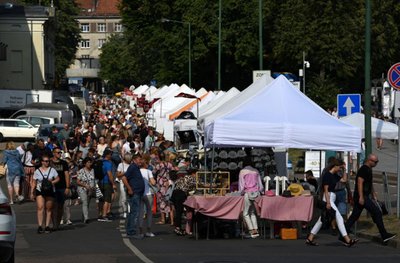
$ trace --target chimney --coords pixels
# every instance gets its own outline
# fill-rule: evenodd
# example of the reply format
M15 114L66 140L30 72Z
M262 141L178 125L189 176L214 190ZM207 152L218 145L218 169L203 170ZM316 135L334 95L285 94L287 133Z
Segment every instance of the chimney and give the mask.
M98 0L93 0L92 12L95 12L97 8L98 2Z

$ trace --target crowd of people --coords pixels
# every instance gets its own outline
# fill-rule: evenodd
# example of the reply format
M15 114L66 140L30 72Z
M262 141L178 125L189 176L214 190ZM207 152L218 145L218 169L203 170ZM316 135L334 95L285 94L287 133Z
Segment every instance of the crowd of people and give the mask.
M195 187L194 170L189 170L189 160L182 160L179 164L173 142L165 140L162 134L156 134L152 128L147 126L145 117L136 113L136 109L130 109L126 100L118 98L97 97L93 95L91 110L86 116L86 121L72 128L68 123L60 130L53 126L47 142L40 138L34 143L26 142L16 147L14 142L7 142L4 154L3 163L7 164L7 184L11 205L15 202L34 201L37 205L38 233L49 233L56 230L63 224L71 225L71 205L82 204L82 222L86 224L93 220L109 222L118 217L112 213L112 204L117 201L122 210L120 216L127 219L127 235L134 238L151 237L155 236L151 229L154 207L157 207L160 217L158 224L170 224L176 226L175 233L183 233L178 220L174 220L175 210L172 205L172 190L175 190L176 209L181 218L183 211L183 201L182 196ZM95 200L97 207L97 218L90 218L89 214L91 200Z
M86 114L85 122L73 127L66 123L60 131L54 125L47 142L40 138L34 143L25 142L17 147L14 142L7 142L3 160L7 165L7 184L11 203L27 200L37 202L37 211L38 233L49 233L58 229L62 225L71 223L71 205L82 204L82 222L87 224L94 220L102 222L110 222L118 217L112 213L116 200L121 211L119 216L126 219L126 233L128 237L136 239L155 236L152 230L153 213L159 214L158 224L170 224L178 236L191 233L190 227L186 229L182 227L185 200L195 189L196 183L195 176L196 172L187 158L179 158L173 142L167 140L147 125L145 115L140 115L123 99L92 96L91 111ZM353 246L358 240L349 238L348 231L365 207L370 212L381 233L384 242L395 236L387 233L383 225L382 217L372 204L370 195L374 193L372 187L372 168L377 162L376 155L370 155L357 174L353 213L345 223L348 209L343 209L340 200L347 199L346 191L350 192L347 181L347 174L343 172L344 164L335 159L331 160L319 185L310 171L305 172L305 179L315 191L322 193L322 199L327 210L334 210L336 222L332 227L338 226L341 235L340 240L347 246ZM247 158L244 162L238 177L238 190L244 197L243 218L247 227L249 237L256 239L259 235L254 200L264 191L260 173L252 165L251 160ZM323 225L320 218L305 241L309 245L318 245L313 239ZM93 199L96 203L96 218L90 218L90 204ZM190 212L186 217L190 222Z

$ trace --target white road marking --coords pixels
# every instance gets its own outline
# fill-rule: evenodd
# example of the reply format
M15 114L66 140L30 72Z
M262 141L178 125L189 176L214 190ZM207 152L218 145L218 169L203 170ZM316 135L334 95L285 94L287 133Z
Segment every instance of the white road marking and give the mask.
M126 237L125 224L125 219L121 219L120 222L120 226L124 226L122 227L124 228L120 227L120 229L121 235L124 243L142 262L149 263L153 263L153 261L152 261L148 258L137 248L131 243L130 239Z

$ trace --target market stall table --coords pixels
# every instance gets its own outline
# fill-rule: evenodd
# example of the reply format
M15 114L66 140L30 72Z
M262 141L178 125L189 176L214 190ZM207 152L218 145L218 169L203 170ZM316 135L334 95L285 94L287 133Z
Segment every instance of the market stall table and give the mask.
M271 196L261 196L256 199L256 203L260 209L260 218L272 221L270 222L270 237L273 238L273 221L302 221L307 222L311 221L313 214L313 210L314 198L310 196L286 197L278 196L269 197Z
M184 203L184 205L194 209L195 213L200 213L206 216L215 218L219 219L232 220L238 220L243 210L243 196L189 196ZM197 226L196 228L196 239L197 237Z

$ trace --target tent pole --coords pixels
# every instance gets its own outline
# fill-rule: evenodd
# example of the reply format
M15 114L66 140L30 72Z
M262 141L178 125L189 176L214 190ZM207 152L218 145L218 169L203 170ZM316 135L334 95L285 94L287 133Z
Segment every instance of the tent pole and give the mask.
M209 191L211 195L212 189L213 173L214 171L214 165L215 149L215 145L213 144L212 148L212 152L211 167L210 182L210 189Z

